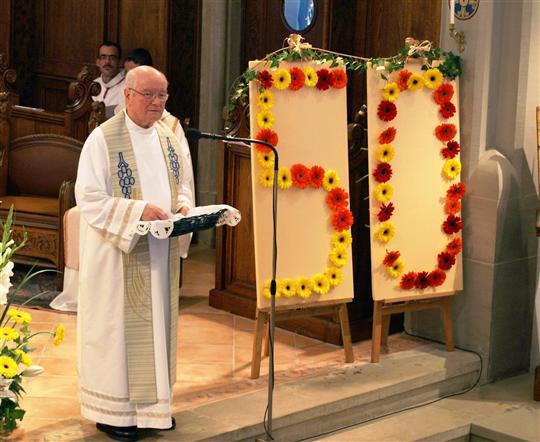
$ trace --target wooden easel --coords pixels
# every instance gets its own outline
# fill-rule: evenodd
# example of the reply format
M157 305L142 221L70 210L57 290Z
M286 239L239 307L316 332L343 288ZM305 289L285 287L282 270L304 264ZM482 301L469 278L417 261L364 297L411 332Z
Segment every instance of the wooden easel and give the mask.
M445 294L437 298L406 300L386 300L374 301L373 321L372 332L372 343L371 362L379 362L380 358L381 345L386 347L389 333L390 318L392 314L425 310L439 308L441 311L443 321L446 347L446 351L453 351L454 347L451 314L451 296Z
M346 303L342 303L336 304L319 305L303 306L296 306L292 307L283 306L276 308L276 322L300 317L311 316L316 316L332 314L339 314L343 344L345 355L345 362L350 363L354 361L347 307ZM251 379L256 379L260 376L261 355L263 336L265 339L264 356L268 356L269 352L269 341L265 326L270 321L270 308L257 309L255 330L252 355L251 374Z

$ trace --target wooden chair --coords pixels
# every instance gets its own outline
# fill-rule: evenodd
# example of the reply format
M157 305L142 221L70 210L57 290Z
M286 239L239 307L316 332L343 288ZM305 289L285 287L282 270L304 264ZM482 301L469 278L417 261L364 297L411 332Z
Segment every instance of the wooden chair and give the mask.
M8 154L5 181L0 187L4 189L0 194L0 218L5 219L10 206L13 205L15 210L14 237L17 242L21 240L24 230L28 231L28 243L14 255L15 262L34 264L45 267L52 267L62 272L64 268L63 235L63 217L66 210L75 205L74 186L79 158L83 142L66 136L51 134L39 134L17 138L10 143ZM59 273L57 279L57 288L62 288L62 273Z

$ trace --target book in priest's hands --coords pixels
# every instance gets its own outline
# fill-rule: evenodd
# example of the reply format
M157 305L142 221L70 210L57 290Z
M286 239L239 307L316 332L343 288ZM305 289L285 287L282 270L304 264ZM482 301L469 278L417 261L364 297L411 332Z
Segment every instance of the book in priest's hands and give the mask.
M139 221L135 228L135 233L142 235L150 233L157 238L165 238L183 235L223 225L235 226L240 222L241 218L240 212L232 206L224 205L209 205L192 208L185 216L179 213L167 220L145 221Z

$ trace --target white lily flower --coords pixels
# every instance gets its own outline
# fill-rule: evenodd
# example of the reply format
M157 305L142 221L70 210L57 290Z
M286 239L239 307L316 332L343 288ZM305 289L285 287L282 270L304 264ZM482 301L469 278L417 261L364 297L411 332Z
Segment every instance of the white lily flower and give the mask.
M21 375L27 377L34 377L44 372L44 368L38 365L31 365L22 372Z

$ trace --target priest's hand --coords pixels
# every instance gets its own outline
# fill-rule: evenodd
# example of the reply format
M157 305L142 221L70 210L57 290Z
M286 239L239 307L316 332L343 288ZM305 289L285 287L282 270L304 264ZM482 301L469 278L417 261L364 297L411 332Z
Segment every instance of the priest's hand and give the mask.
M185 216L187 216L187 214L189 210L190 209L186 206L182 206L177 213L179 213Z
M144 221L165 220L170 219L166 212L157 206L149 203L147 203L144 208L141 216L141 220Z

